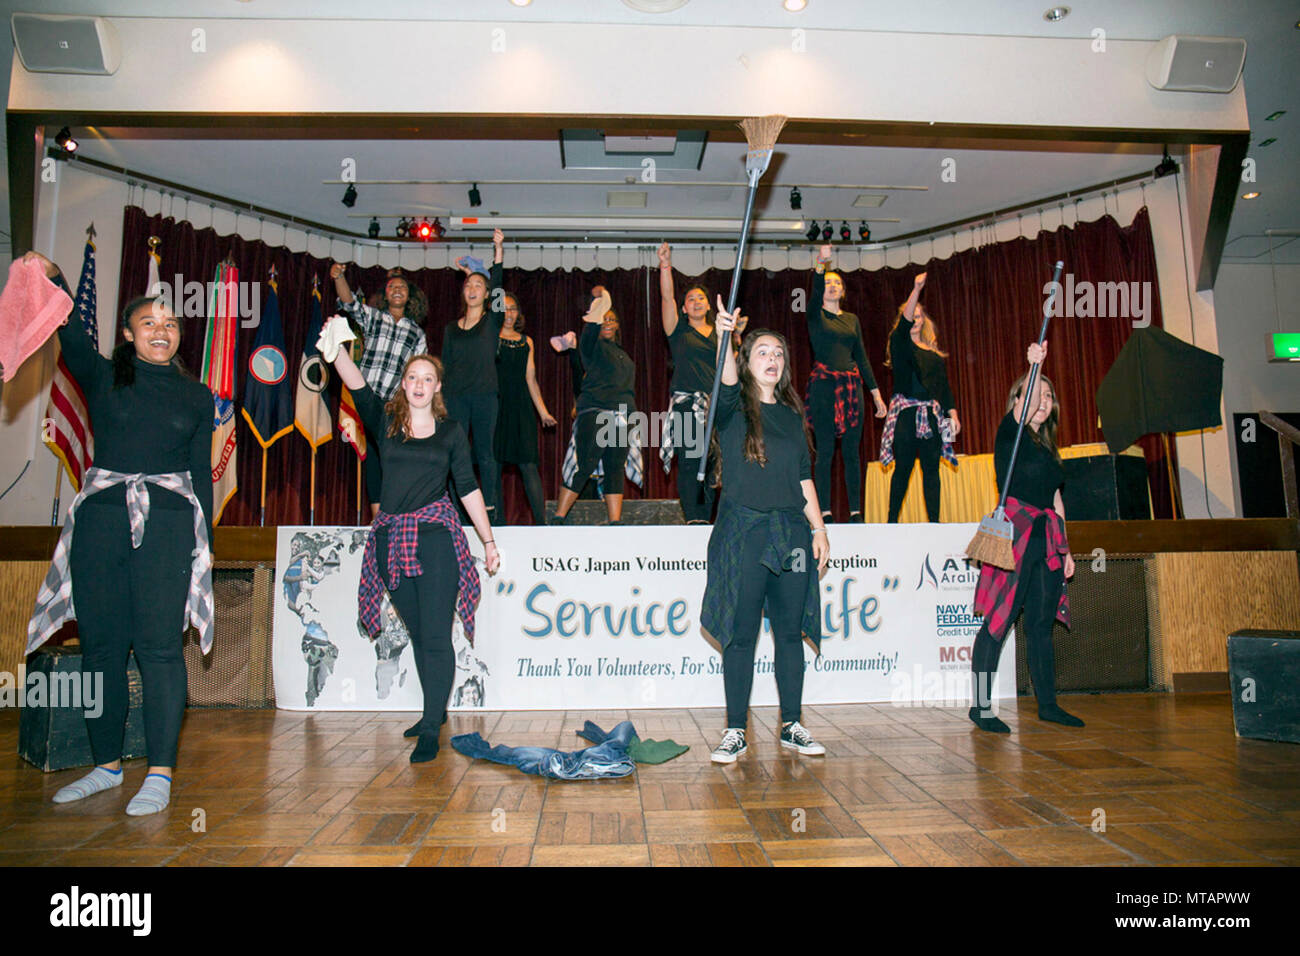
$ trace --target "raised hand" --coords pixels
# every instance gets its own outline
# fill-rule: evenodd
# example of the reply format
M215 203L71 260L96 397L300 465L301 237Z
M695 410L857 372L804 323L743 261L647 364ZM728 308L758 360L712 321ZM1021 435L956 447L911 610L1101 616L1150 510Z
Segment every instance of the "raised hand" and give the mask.
M660 268L671 268L671 247L665 240L660 246L657 251Z
M820 247L818 255L818 261L822 263L830 263L832 256L832 246L829 244L825 244Z
M1027 358L1030 365L1040 364L1045 361L1047 354L1047 347L1048 343L1045 339L1041 346L1036 343L1030 344L1027 350Z
M329 276L331 280L337 280L343 275L344 269L343 265L336 262L330 266Z
M928 275L925 271L915 276L914 285L918 290L924 286Z

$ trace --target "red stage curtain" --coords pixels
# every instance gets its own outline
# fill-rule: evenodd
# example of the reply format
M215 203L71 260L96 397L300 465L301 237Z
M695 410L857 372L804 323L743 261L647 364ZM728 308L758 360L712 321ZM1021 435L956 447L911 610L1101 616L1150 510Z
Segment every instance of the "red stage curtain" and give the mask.
M963 425L957 448L964 453L990 453L1010 385L1023 371L1025 346L1037 337L1044 290L1056 258L1063 259L1075 282L1151 282L1151 321L1162 324L1149 215L1144 208L1127 228L1108 218L962 252L924 266L929 276L923 300L937 324L940 346L949 353L949 372ZM622 321L623 345L637 362L637 405L643 412L663 411L668 403L669 354L660 324L656 268L584 271L506 269L504 286L517 296L535 345L538 380L549 409L562 424L541 433L540 466L547 497L556 497L573 396L568 359L551 351L548 338L579 327L586 293L595 283L607 286ZM211 282L217 263L231 252L243 281L266 281L274 264L290 368L296 372L309 318L313 278L319 280L326 317L335 311L329 261L156 216L131 205L125 211L118 307L146 290L148 237L159 236L163 281ZM1059 439L1062 445L1101 441L1094 392L1132 329L1127 318L1054 318L1046 373L1056 386L1062 409ZM810 272L746 270L739 297L752 329L771 328L785 334L801 392L812 363L803 315L792 312L796 290L809 290ZM884 350L893 319L921 266L845 273L846 307L862 320L867 354L886 400L891 393L891 373L884 365ZM266 525L308 522L310 448L295 431L268 450ZM320 525L355 522L356 472L352 450L336 437L318 449L316 519ZM421 269L408 274L431 305L426 327L431 351L439 352L443 327L458 316L462 273L452 269ZM222 516L225 526L259 523L260 449L241 416L237 416L239 489ZM1156 436L1143 439L1157 517L1171 517L1163 448ZM655 449L646 450L645 488L627 487L628 498L676 498L675 477L664 474ZM192 371L200 368L206 319L186 319L180 356ZM521 482L513 467L503 477L509 522L530 522ZM678 296L701 281L716 296L729 288L731 270L712 269L697 277L675 276ZM346 275L352 288L368 295L382 289L387 269L349 266ZM255 328L240 331L236 394L241 397ZM863 438L863 462L877 458L882 421L868 416ZM833 503L836 520L846 520L849 509L836 454Z

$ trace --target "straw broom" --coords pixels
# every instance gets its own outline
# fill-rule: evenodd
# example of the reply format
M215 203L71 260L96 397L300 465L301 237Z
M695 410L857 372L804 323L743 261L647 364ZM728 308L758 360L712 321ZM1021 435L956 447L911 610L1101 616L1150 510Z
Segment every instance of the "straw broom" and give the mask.
M746 167L748 178L748 191L743 221L737 249L737 256L729 293L727 308L728 313L734 314L758 182L769 166L776 140L788 118L782 115L770 115L761 117L743 119L738 125L747 139ZM704 482L708 456L708 451L719 392L724 359L730 346L731 331L724 331L721 336L715 372L707 414L704 443L696 481Z
M1040 364L1036 363L1031 365L1024 392L1025 397L1007 470L1004 476L998 505L993 512L982 520L976 534L966 549L968 558L1006 570L1014 570L1015 564L1013 543L1014 527L1004 512L1008 491L1024 429L1030 414L1030 400L1037 382ZM1044 303L1044 316L1038 340L1040 347L1045 340L1055 300L1060 288L1059 282L1064 262L1058 261L1055 265L1050 294Z

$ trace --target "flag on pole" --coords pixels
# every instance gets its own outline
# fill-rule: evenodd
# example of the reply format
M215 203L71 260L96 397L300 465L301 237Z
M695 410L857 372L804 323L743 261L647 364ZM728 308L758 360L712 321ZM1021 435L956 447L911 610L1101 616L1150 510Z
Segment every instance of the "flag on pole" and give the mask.
M218 523L226 505L237 491L236 434L233 395L233 377L235 357L235 334L238 324L238 271L233 264L223 263L218 267L210 301L201 378L214 394L214 431L212 443L212 476L214 500L213 526Z
M329 370L316 346L322 327L321 297L318 290L313 290L310 322L300 363L295 401L294 425L314 449L332 438L332 424L330 412L324 396L329 383Z
M343 434L344 441L351 444L359 460L366 460L367 448L365 430L351 393L347 388L343 387L341 392L339 408L339 429ZM361 341L353 339L347 346L354 361L360 359Z
M269 283L270 292L261 319L249 359L242 413L255 437L265 451L277 440L292 431L294 426L294 409L287 372L287 361L276 284L273 278Z
M57 361L43 428L43 440L55 456L59 458L75 490L80 490L83 478L93 459L93 435L84 394L60 354ZM86 333L98 350L97 298L95 272L95 246L88 237L84 248L82 269L75 297L75 310Z

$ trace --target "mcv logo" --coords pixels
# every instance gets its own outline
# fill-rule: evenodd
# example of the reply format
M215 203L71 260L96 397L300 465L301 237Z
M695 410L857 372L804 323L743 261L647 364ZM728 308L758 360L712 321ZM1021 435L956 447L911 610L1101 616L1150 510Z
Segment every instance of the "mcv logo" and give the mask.
M135 936L148 936L151 930L151 893L81 893L78 886L74 885L69 893L58 893L51 897L50 925L56 927L131 927Z

